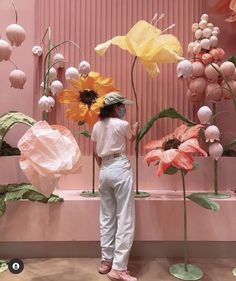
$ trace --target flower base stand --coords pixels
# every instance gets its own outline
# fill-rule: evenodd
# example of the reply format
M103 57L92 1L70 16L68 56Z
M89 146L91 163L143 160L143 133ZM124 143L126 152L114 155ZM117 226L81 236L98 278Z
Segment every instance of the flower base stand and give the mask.
M99 192L97 191L82 191L80 194L80 196L85 197L99 197Z
M180 263L172 265L169 269L169 273L175 277L182 280L198 280L202 278L203 276L203 272L199 268L195 266L190 264L189 264Z
M136 191L135 194L135 198L141 198L150 197L151 196L150 193L141 191Z

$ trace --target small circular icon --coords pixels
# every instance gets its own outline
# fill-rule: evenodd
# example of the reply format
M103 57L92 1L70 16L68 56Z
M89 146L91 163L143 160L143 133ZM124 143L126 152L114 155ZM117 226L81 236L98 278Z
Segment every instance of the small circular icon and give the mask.
M10 272L14 274L18 274L22 272L24 268L24 264L22 260L18 259L13 259L9 261L8 264L8 268Z

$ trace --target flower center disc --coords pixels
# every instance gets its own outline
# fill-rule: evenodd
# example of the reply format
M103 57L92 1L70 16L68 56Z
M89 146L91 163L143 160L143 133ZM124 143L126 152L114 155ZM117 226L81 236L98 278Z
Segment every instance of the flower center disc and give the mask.
M165 151L171 149L177 149L181 143L180 140L179 140L175 138L175 139L168 140L163 146L164 150Z
M96 101L97 97L97 93L95 91L91 90L85 90L82 92L80 92L80 101L88 105L89 107Z

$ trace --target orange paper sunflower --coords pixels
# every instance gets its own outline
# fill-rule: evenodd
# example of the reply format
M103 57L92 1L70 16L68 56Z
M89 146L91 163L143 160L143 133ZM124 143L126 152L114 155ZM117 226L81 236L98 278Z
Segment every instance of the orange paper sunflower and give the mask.
M110 92L116 90L113 86L113 81L111 77L103 77L97 72L93 72L91 71L88 76L82 76L77 80L71 80L74 90L65 89L59 96L59 102L68 105L66 112L66 117L74 121L80 122L85 122L92 126L96 123L101 107L103 107L103 103L105 95Z

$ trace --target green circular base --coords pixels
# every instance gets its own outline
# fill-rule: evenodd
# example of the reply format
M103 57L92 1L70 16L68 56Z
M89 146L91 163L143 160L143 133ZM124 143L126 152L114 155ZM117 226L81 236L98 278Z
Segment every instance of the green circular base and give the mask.
M4 261L0 261L0 273L8 269L8 264Z
M198 280L202 278L203 277L203 273L202 270L195 266L190 264L187 264L187 272L185 269L185 264L183 263L178 263L180 264L175 264L170 267L169 269L169 273L175 277L182 280Z
M143 198L151 196L150 193L146 192L135 192L135 198Z
M217 193L211 192L213 193L203 193L206 194L209 198L216 199L227 199L231 197L231 196L230 194L222 193Z
M96 192L88 191L82 191L80 194L80 196L85 197L99 197L99 192L95 191Z
M235 267L232 271L233 276L236 277L236 269Z

